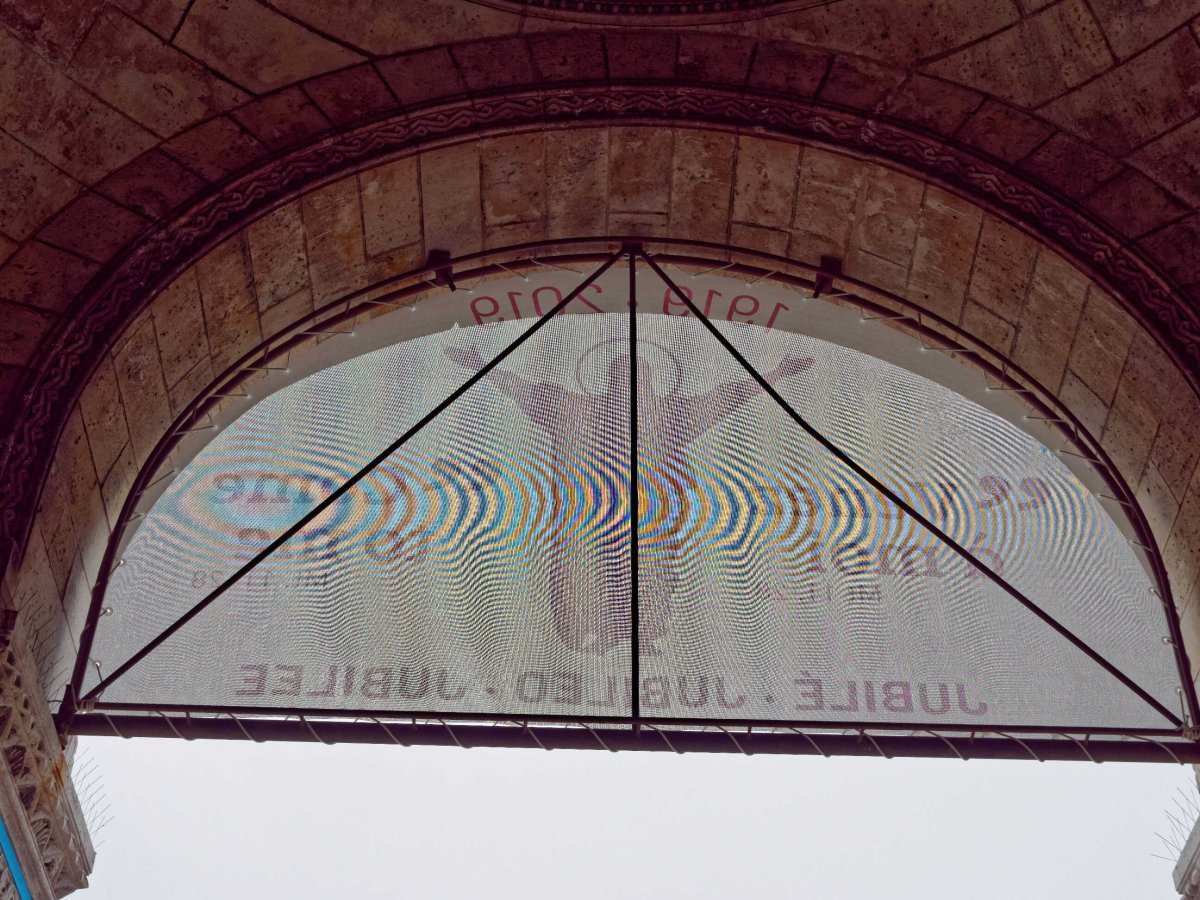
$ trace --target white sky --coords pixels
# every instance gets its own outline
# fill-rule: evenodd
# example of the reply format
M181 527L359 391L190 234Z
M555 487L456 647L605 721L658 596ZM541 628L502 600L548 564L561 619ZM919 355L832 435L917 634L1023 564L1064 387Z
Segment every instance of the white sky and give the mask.
M89 900L160 898L524 898L871 898L1173 900L1171 864L1150 854L1166 854L1154 832L1167 833L1176 789L1192 790L1192 769L1165 765L795 758L595 752L296 745L94 738L80 742L98 764L113 819L103 829Z

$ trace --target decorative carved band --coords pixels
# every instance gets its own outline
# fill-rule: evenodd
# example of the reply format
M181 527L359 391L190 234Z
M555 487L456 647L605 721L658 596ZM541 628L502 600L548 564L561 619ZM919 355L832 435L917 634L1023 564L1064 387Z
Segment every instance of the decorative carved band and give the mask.
M1086 218L1011 173L976 158L971 153L899 127L851 113L751 91L703 89L667 85L523 91L421 110L348 131L276 160L225 187L141 243L78 301L66 326L40 354L40 366L26 382L25 406L13 405L20 418L10 423L12 436L0 489L0 535L22 543L65 416L103 353L159 290L219 240L306 187L395 153L436 142L489 132L573 123L695 124L700 127L746 129L787 139L816 141L897 163L980 203L1040 234L1116 294L1154 333L1192 379L1200 370L1200 317L1142 260Z

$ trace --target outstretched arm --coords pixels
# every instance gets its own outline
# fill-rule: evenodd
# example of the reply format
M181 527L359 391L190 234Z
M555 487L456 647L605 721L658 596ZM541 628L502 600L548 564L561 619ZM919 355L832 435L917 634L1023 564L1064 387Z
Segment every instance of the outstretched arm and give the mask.
M565 393L562 389L555 385L527 380L514 373L496 368L485 377L500 391L510 397L519 405L529 418L542 427L550 427L557 410L561 409L561 395ZM477 372L487 363L478 349L474 347L467 348L447 347L444 352L452 360L462 366Z
M674 422L674 432L682 438L684 443L689 443L699 437L757 395L762 392L762 387L756 380L747 379L733 383L722 385L704 394L690 398L678 405L678 421ZM808 370L814 361L810 358L785 357L776 367L762 374L767 383L773 385L780 379L800 374Z

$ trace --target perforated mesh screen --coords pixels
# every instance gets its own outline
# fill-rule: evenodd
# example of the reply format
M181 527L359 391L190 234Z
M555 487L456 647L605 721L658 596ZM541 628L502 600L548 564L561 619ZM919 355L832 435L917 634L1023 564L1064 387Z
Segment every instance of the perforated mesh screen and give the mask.
M199 615L104 691L104 702L496 715L621 716L630 713L632 661L630 358L628 314L592 314L557 317L355 487ZM869 486L802 431L695 318L645 313L638 316L638 608L642 714L703 719L1106 728L1165 727L1163 716ZM946 388L863 353L793 333L719 321L721 332L819 431L1169 709L1179 710L1178 682L1163 611L1125 538L1071 471L1027 434ZM529 327L527 320L460 328L377 350L306 378L262 401L217 438L177 477L142 524L113 575L92 655L107 672L129 658Z

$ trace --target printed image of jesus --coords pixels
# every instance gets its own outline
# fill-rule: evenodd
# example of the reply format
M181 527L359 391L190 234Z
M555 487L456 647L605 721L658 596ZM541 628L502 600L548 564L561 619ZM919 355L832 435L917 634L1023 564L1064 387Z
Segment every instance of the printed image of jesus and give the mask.
M629 442L631 386L631 358L627 352L609 362L601 392L572 391L554 383L530 380L510 371L494 370L485 379L516 404L526 418L550 438L555 464L588 468L594 481L627 486L630 475ZM565 645L579 652L604 654L631 637L631 566L628 522L612 505L599 552L603 587L598 593L584 570L577 535L568 529L551 527L546 551L550 606L556 631ZM686 456L697 440L761 393L763 388L753 379L728 382L691 397L657 391L652 363L637 357L638 468L640 484L693 485ZM670 526L656 531L653 542L639 539L638 646L643 654L658 654L657 642L666 635L679 573L676 563L681 550ZM809 358L787 357L762 376L770 384L806 372L814 362ZM478 371L486 364L481 352L474 347L448 347L445 355L467 370ZM646 531L647 498L643 496L638 533ZM665 503L678 505L687 501L683 496L665 498Z

